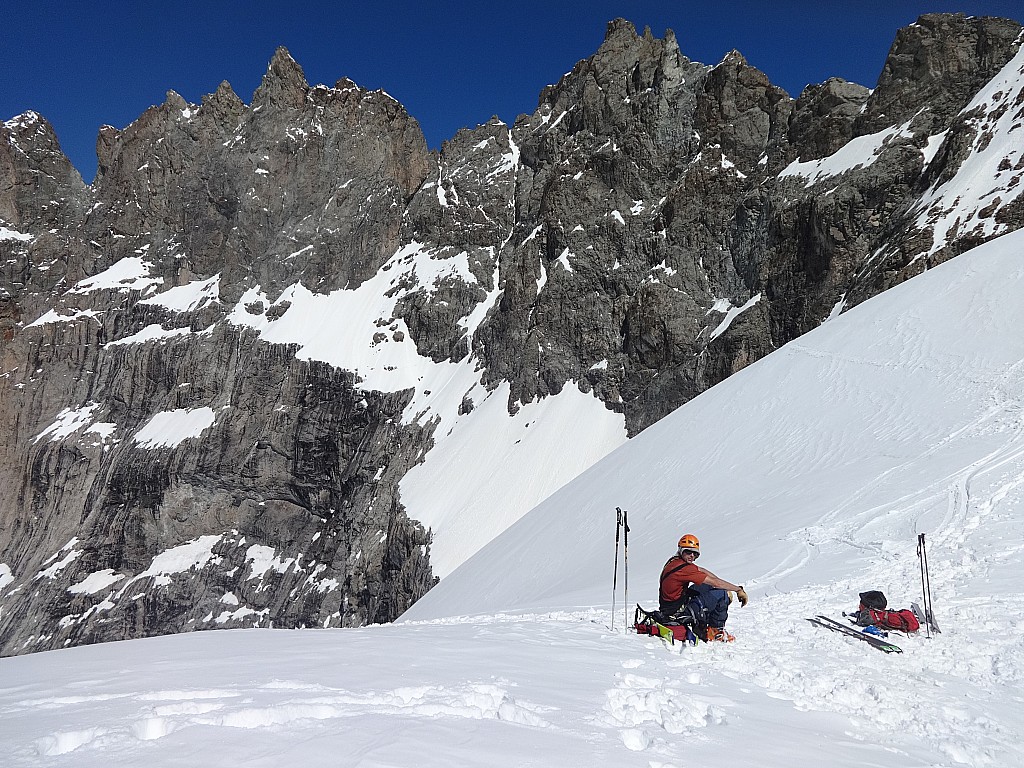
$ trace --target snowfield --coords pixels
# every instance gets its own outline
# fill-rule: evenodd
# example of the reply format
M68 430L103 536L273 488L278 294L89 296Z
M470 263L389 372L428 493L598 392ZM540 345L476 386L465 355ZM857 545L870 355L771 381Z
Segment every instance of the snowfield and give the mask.
M381 766L789 766L800 760L828 766L1021 766L1024 760L1024 422L1024 231L1001 237L864 303L735 375L628 442L535 508L457 569L394 625L348 630L245 630L188 634L0 659L0 749L6 766ZM732 610L733 645L672 646L625 631L623 561L612 613L615 507L629 512L628 600L654 607L658 572L683 532L702 539L702 566L746 587L752 603ZM939 635L890 636L905 652L891 655L809 624L804 617L853 610L860 590L881 589L897 609L921 600L917 534L925 532Z
M889 656L823 631L756 619L736 623L743 636L736 644L667 648L659 641L608 631L606 609L513 617L498 615L460 622L316 631L235 630L182 635L55 652L8 659L0 734L8 766L279 765L410 766L685 766L697 761L737 766L784 765L814 756L816 765L845 766L1017 765L1013 711L995 709L986 672L975 681L954 671L964 663L955 649L968 639L962 633L940 641L911 640L903 656ZM997 648L987 644L975 652L987 655Z

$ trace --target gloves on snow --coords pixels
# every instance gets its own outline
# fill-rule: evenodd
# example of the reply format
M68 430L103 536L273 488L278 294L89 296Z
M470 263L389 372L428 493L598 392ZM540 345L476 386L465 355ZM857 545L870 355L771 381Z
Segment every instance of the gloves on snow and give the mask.
M742 606L746 606L748 602L749 598L743 586L740 586L736 593L737 598Z

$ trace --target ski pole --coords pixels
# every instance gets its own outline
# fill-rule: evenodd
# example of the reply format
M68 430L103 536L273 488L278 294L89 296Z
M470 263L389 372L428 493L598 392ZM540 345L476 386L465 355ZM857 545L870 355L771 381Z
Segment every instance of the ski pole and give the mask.
M628 513L624 511L622 514L623 520L624 556L624 622L626 630L628 631L628 613L629 609L628 586L628 535L629 531L628 520Z
M927 602L926 617L931 628L934 630L935 626L932 596L930 585L930 573L927 556L926 543L923 533L921 538L922 546L922 551L925 574L927 594Z
M938 626L934 618L932 595L930 585L930 573L927 558L925 539L925 534L919 534L920 549L922 556L922 564L924 576L924 583L923 587L926 591L926 597L924 597L926 603L925 610L926 618L931 630L938 632Z
M613 594L611 614L611 630L614 631L615 600L617 589L617 574L619 547L620 531L622 524L622 511L616 506L616 522L615 545L615 556L613 576Z
M925 570L923 555L924 539L925 534L921 533L918 537L917 553L919 560L920 571L922 590L922 601L925 614L924 616L926 629L926 638L930 639L930 621L928 617L928 609Z

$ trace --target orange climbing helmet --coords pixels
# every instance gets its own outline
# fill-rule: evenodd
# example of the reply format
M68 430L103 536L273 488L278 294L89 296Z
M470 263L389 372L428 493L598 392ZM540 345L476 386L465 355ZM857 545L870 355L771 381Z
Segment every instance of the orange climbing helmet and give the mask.
M699 558L700 552L700 544L698 538L691 534L686 534L681 537L678 543L679 550L688 550L694 552Z

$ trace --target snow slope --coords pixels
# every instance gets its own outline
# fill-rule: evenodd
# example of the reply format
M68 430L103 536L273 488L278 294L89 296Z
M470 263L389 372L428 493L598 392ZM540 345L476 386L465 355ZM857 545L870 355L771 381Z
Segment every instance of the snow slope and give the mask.
M1015 766L1024 764L1024 605L1018 591L1024 550L1024 232L988 243L851 310L722 383L627 443L535 508L448 577L396 625L347 630L196 633L0 659L0 749L6 766L425 766L789 766L799 759L830 766ZM693 532L703 540L702 565L747 587L753 602L729 618L737 643L683 648L625 632L622 590L610 614L616 505L630 512L629 599L654 605L657 573L681 533ZM940 635L897 638L906 653L887 655L804 622L802 617L854 608L859 590L881 588L899 608L920 597L916 539L925 531Z
M1001 554L970 569L974 578L996 579L1004 590L1022 558L1008 534L1021 530L1020 511L1013 506L1024 480L1024 233L1016 232L997 239L842 314L726 380L637 436L537 507L414 606L406 616L417 619L502 610L571 608L610 602L608 578L612 566L616 505L630 512L631 583L651 587L681 533L696 532L706 553L701 564L763 598L843 577L903 594L917 581L916 533L928 532L938 552L961 561L986 556L989 545L997 545ZM935 576L943 589L989 592L996 583L967 586L964 571L941 568ZM510 578L494 561L531 563L530 570Z

